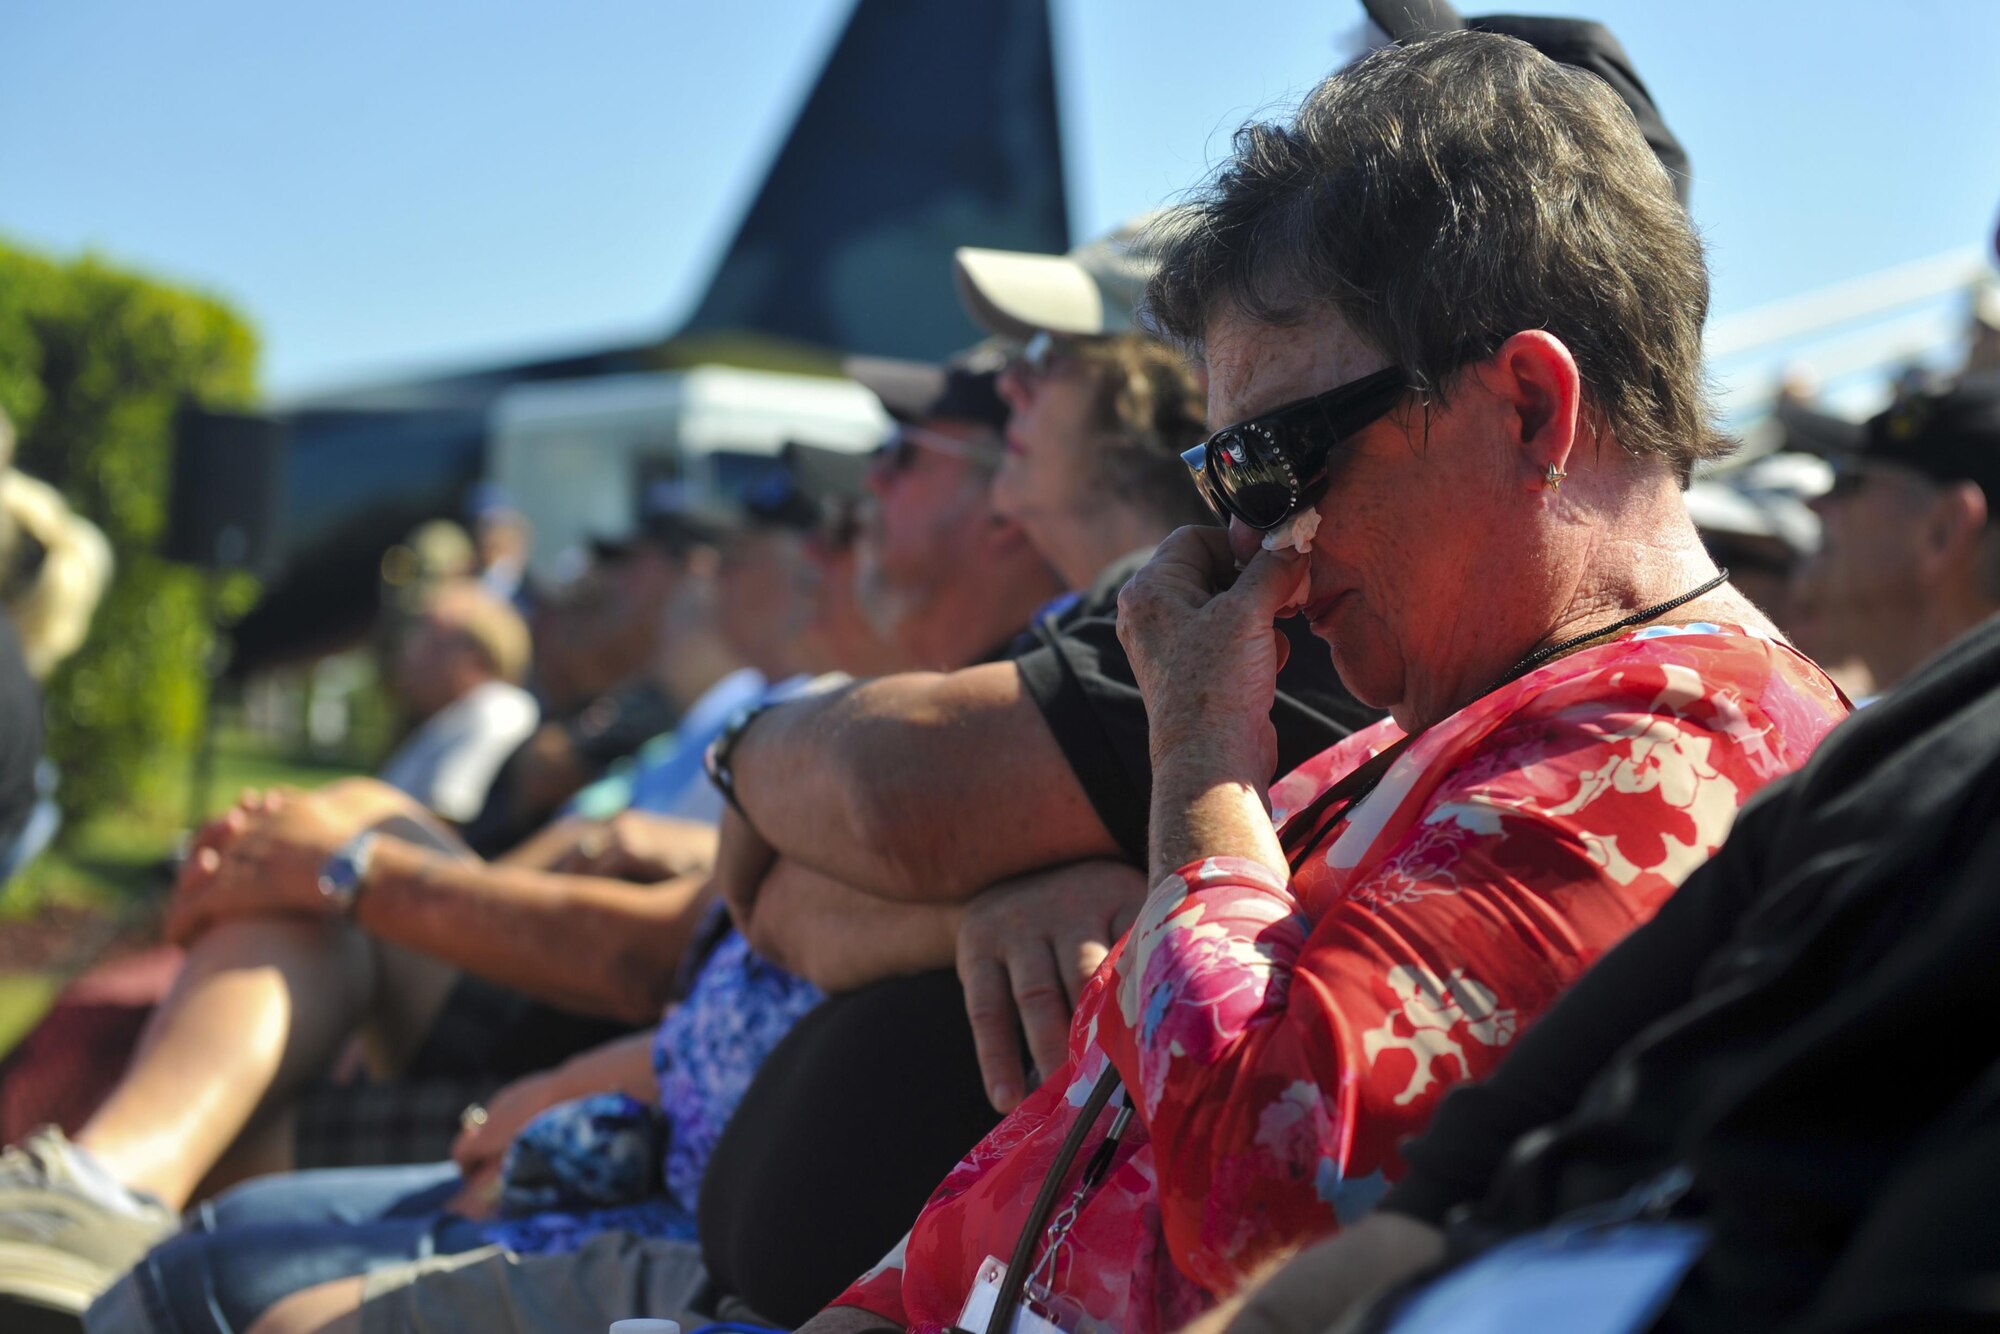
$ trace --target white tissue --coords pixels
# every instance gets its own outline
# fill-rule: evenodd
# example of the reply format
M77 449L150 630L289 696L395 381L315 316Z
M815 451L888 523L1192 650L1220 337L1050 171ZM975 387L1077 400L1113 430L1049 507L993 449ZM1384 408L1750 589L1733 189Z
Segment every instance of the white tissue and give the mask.
M1304 554L1312 549L1312 540L1320 524L1320 515L1316 507L1308 507L1296 513L1279 526L1266 532L1261 540L1262 549L1269 551L1292 549Z

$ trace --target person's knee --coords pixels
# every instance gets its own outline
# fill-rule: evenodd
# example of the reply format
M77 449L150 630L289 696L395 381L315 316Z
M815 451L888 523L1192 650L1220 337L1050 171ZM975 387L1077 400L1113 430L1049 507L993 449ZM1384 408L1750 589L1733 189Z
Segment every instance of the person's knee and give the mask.
M366 967L370 957L366 937L343 921L274 916L224 920L203 933L190 952L190 967L216 972L224 968L269 967L284 970L303 963L327 960L342 964L342 971Z
M422 814L422 806L399 790L373 778L362 776L336 780L314 790L313 796L353 820L357 829L396 814Z

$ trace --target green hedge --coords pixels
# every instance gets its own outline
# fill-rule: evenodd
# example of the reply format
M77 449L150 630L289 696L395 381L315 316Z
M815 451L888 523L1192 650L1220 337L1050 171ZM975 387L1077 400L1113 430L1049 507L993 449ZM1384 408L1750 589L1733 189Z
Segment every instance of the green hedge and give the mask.
M117 572L84 647L48 684L49 752L61 766L66 828L74 830L80 817L155 794L188 763L200 721L203 664L211 638L203 616L200 576L154 555L166 522L173 413L182 398L219 408L246 406L255 399L257 344L249 323L220 301L138 275L91 256L63 263L0 241L0 402L20 431L17 464L61 489L75 508L101 526L117 554ZM255 593L241 580L230 587L228 600L240 612Z

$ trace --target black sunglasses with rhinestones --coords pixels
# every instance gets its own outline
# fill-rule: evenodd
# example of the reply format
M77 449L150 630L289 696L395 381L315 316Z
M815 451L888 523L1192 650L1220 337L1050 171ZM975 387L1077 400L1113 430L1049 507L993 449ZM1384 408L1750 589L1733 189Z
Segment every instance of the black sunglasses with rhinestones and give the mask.
M1387 413L1410 387L1408 374L1398 368L1388 368L1225 428L1182 454L1204 499L1226 523L1233 516L1256 530L1271 530L1303 506L1317 501L1326 488L1332 452L1344 441Z

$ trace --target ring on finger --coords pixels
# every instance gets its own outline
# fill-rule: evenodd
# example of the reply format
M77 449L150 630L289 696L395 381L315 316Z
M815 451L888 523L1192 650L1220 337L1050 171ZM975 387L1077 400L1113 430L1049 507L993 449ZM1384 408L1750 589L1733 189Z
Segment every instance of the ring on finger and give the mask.
M462 1130L469 1131L483 1127L489 1119L487 1110L482 1104L474 1103L464 1108L459 1119Z

